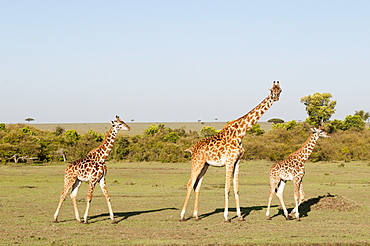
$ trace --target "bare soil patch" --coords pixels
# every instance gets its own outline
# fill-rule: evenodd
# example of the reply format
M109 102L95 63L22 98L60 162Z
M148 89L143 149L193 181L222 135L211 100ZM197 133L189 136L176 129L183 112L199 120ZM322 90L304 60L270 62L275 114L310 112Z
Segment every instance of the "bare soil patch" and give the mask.
M342 196L327 194L327 195L320 197L318 197L319 201L310 208L313 210L327 210L346 211L352 211L360 207L357 203L346 198Z

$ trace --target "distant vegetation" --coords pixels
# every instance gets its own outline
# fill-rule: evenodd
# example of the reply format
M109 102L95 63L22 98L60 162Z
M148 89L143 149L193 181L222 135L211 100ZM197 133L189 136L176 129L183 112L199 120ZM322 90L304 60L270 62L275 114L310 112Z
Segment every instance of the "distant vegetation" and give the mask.
M273 123L272 129L267 132L256 123L247 133L243 140L243 145L245 149L244 160L265 160L276 161L284 159L302 145L311 133L310 127L322 127L333 136L329 139L320 139L310 157L310 161L349 161L370 160L370 131L366 126L366 122L370 117L370 112L356 111L354 115L347 115L344 120L329 120L335 112L336 101L331 101L331 93L313 93L315 94L302 97L300 101L306 106L306 111L309 117L302 124L295 121L285 122L277 117L268 121ZM2 123L0 127L0 159L2 163L12 161L16 162L23 161L29 162L36 161L42 162L65 161L71 161L82 158L92 149L98 146L104 140L104 135L91 130L81 134L73 129L66 130L58 125L53 131L40 130L28 124L22 124L6 125ZM162 124L152 125L139 134L131 136L121 134L117 136L112 152L108 158L120 161L142 162L147 161L154 161L167 163L172 162L183 162L191 159L190 153L183 151L201 139L213 136L222 129L216 129L211 126L205 126L199 131L186 131L184 127L172 129ZM27 118L26 121L31 122L33 118ZM198 120L203 126L205 123Z
M72 161L83 157L92 149L99 145L103 140L105 136L92 130L80 134L75 130L65 130L61 127L56 127L54 131L39 130L28 124L12 124L6 125L2 123L0 127L0 159L2 163L23 161L28 162L36 161L43 162ZM183 151L200 139L214 135L219 131L209 126L204 126L200 132L194 131L187 131L183 128L174 129L161 125L152 125L140 135L130 136L119 133L109 159L120 161L135 161L182 162L190 160L190 153ZM311 161L335 161L370 160L370 131L365 125L365 118L363 112L349 115L343 120L335 120L324 123L324 127L333 137L329 139L320 139L310 158ZM243 139L243 145L246 150L243 160L266 160L275 161L283 159L296 150L302 145L311 132L309 124L305 122L301 123L292 121L274 124L271 130L266 132L257 124L253 126Z

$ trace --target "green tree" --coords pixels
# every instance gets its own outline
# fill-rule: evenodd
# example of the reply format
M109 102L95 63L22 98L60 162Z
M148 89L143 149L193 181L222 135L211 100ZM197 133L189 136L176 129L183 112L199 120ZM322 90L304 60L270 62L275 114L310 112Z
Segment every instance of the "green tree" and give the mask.
M65 132L65 128L62 127L58 125L58 126L55 127L55 129L54 133L56 136L60 136L61 135Z
M351 129L358 130L363 130L365 126L365 123L363 119L360 115L347 115L344 121L342 126L342 130L347 130Z
M363 111L365 110L358 110L360 111L355 111L355 114L353 115L359 115L365 122L369 120L370 116L370 113L368 112Z
M260 124L255 124L249 129L250 130L246 132L249 134L253 134L258 135L264 134L265 132L261 127L260 129Z
M145 129L144 133L147 135L153 136L154 134L158 133L160 129L159 126L157 126L153 124L154 125L152 125L147 129Z
M70 145L74 145L74 146L76 145L78 140L80 139L80 135L78 134L76 130L72 129L73 130L67 130L64 134L66 138Z
M210 126L206 126L202 127L202 128L200 132L202 136L206 137L210 137L218 133L220 131L217 131L214 127Z
M270 119L266 122L274 123L275 124L280 123L284 123L284 120L282 119L277 118L274 118Z
M6 131L6 124L4 123L0 123L0 131Z
M335 112L335 107L337 102L335 100L331 101L332 95L329 93L314 93L313 95L309 95L301 98L300 102L301 102L306 106L306 110L309 117L306 120L306 122L314 126L317 126L324 122L328 121L330 118Z
M178 133L176 132L171 132L167 134L166 135L164 138L164 140L171 142L176 143L176 142L180 137Z
M278 128L283 128L287 130L289 130L293 129L299 125L295 120L292 120L292 121L284 123L278 123L273 125L272 127L273 129Z
M32 121L34 121L34 119L29 117L24 120L27 121L29 123Z
M104 135L102 134L100 134L91 129L85 133L85 137L91 139L92 139L97 142L102 142L104 139Z
M338 119L333 119L335 120L330 121L330 123L326 125L329 127L329 133L332 133L343 129L343 123L344 123L343 121Z

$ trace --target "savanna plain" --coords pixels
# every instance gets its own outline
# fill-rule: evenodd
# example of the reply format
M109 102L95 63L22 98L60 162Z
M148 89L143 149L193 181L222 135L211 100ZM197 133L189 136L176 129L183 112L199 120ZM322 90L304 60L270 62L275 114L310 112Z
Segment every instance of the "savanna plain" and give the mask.
M105 199L98 185L96 186L89 214L89 224L79 224L74 218L72 203L68 196L64 203L59 216L60 223L53 223L53 217L62 188L65 163L30 165L9 164L0 166L0 216L0 245L370 245L370 165L365 162L332 162L306 163L306 175L303 181L306 195L305 201L300 207L302 221L285 220L278 199L274 197L272 205L272 220L265 219L269 183L268 176L271 162L263 161L242 162L240 173L240 195L242 211L245 221L238 221L235 214L235 204L232 191L230 195L230 223L224 223L223 218L225 169L212 167L206 173L200 194L199 212L202 220L196 221L191 217L193 200L189 203L186 215L188 219L185 223L178 220L186 192L185 188L190 174L190 163L129 163L108 161L107 187L111 196L113 209L118 224L111 224ZM293 184L288 182L284 194L284 198L288 208L294 208L293 191ZM80 215L84 213L87 184L82 184L78 196Z

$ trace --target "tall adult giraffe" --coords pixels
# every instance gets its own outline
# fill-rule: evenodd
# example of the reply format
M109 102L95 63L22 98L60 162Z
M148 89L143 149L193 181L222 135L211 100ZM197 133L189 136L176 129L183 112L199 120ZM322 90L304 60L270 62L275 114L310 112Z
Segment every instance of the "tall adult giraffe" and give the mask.
M192 153L192 160L191 175L187 185L187 192L185 201L181 213L180 221L185 221L185 212L191 194L191 190L194 189L195 197L193 216L198 220L198 208L199 192L204 175L208 169L209 165L219 167L226 166L225 197L225 205L224 216L225 222L230 222L228 215L228 199L230 191L231 182L232 178L236 203L237 213L239 220L244 220L241 214L239 200L238 182L239 166L240 160L244 153L242 145L242 139L246 133L279 98L281 92L280 83L274 81L273 85L268 96L259 104L248 113L238 119L226 124L222 130L217 135L200 140L190 148L186 150Z
M58 217L61 206L70 188L72 188L70 196L73 203L76 220L82 224L78 211L76 199L78 191L82 181L89 182L89 187L86 200L87 203L83 223L88 224L88 213L90 204L92 200L92 196L95 185L99 182L101 188L107 203L112 223L116 223L110 201L110 199L106 185L105 177L107 172L107 168L105 164L105 160L111 151L117 134L119 130L130 130L130 127L117 116L116 115L116 120L111 122L111 127L102 144L92 150L82 159L70 163L66 169L64 179L64 187L60 197L60 200L54 216L54 222L58 224Z
M302 182L305 172L304 164L307 160L311 154L316 144L317 140L321 137L330 137L325 131L320 128L318 129L314 128L310 130L314 131L308 138L301 148L289 155L287 159L277 162L272 165L270 169L270 186L268 204L266 215L269 220L271 219L270 214L270 207L273 196L275 192L281 203L284 213L286 219L288 220L292 218L292 214L296 213L294 214L298 222L300 220L298 208L304 199L304 194ZM295 207L289 215L284 203L283 198L283 193L286 182L292 180L294 184L294 193Z

